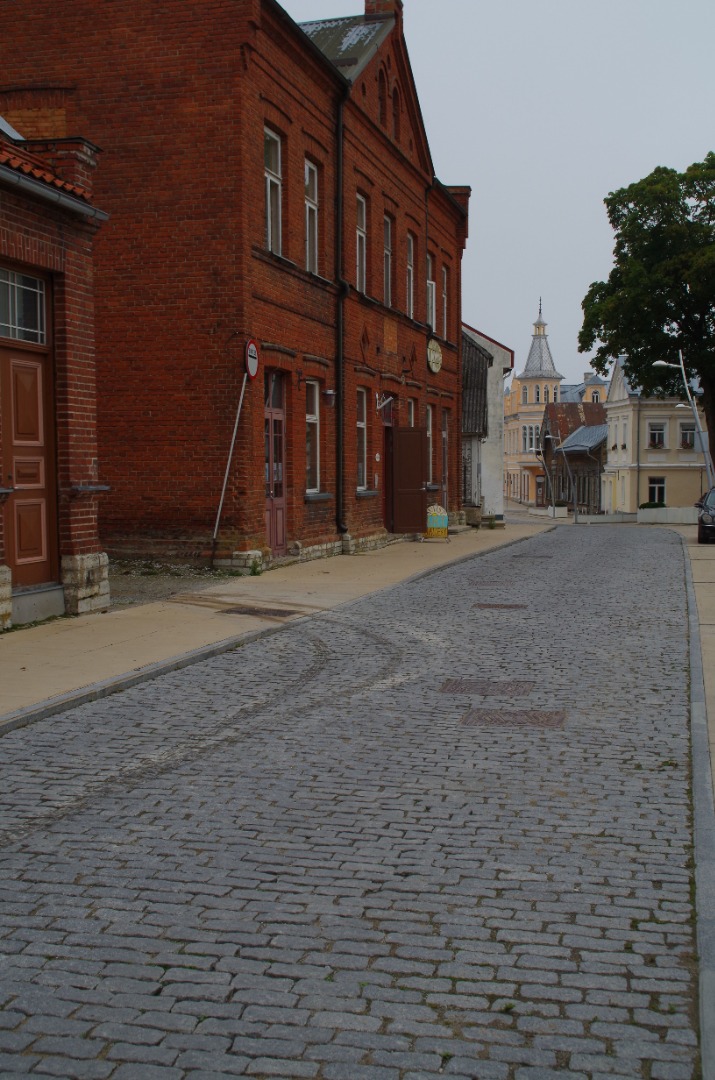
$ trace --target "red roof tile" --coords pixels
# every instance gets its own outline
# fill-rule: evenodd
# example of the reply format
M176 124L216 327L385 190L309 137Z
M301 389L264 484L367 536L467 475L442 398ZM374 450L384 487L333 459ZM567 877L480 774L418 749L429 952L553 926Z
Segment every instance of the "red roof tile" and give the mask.
M0 140L0 164L14 171L26 175L39 182L58 189L84 201L88 201L88 193L84 188L64 180L48 169L39 156L30 153L15 143L10 143Z

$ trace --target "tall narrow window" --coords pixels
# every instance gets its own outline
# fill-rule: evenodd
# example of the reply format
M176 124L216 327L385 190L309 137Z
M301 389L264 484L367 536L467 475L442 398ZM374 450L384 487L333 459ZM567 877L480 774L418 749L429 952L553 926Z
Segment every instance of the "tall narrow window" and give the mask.
M358 194L356 209L357 213L356 236L356 287L359 292L366 293L367 240L367 209L365 197Z
M522 452L526 453L528 449L528 430L526 425L522 425Z
M449 472L449 414L448 410L443 410L442 415L442 487L444 492L445 502L445 507L447 504L446 499L447 495Z
M305 164L305 203L306 225L306 268L310 273L318 274L318 171L316 165L306 159Z
M265 213L265 227L266 246L268 250L276 254L281 254L281 212L282 190L281 165L281 142L279 136L266 127L264 133Z
M695 449L696 441L695 437L696 431L694 423L685 422L680 424L680 448L686 450L691 450Z
M549 388L546 384L544 387L544 403L547 404L549 403Z
M318 492L320 488L320 428L319 405L319 382L308 380L306 384L306 492Z
M528 404L528 388L525 384L522 388L522 404Z
M391 306L392 300L392 220L387 214L384 217L384 302L385 306Z
M363 388L358 388L357 394L357 490L365 490L367 486L367 433L366 429L367 419L367 391Z
M443 337L446 341L448 337L448 271L447 267L442 267L442 307Z
M537 384L535 387L535 403L539 404L541 399L540 394L540 386Z
M407 404L407 421L408 427L415 428L415 417L416 413L415 408L415 399L409 397Z
M413 234L408 232L407 235L407 255L406 278L406 313L409 318L414 318L414 273L415 251L415 242Z
M380 126L387 127L387 81L383 70L381 68L378 75L379 120Z
M434 419L434 406L428 404L426 412L427 445L428 459L428 475L427 482L432 484L434 475L433 460L433 441Z
M434 277L434 258L431 254L427 254L427 313L426 322L433 330L435 326L436 304L436 283Z
M400 99L398 91L396 87L393 92L392 99L393 125L393 136L396 142L400 142Z
M559 398L558 393L559 395L559 391L558 384L555 384L553 388L553 401L554 403L558 403Z

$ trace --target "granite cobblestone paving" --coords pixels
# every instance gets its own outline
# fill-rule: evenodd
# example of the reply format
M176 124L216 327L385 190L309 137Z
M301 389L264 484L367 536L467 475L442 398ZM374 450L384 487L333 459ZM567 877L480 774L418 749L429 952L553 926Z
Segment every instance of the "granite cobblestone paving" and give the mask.
M358 1080L525 1080L625 1078L696 1080L699 1075L693 917L687 626L684 557L678 537L667 530L603 526L556 529L292 625L228 653L7 734L0 739L0 1075L155 1080L232 1076Z

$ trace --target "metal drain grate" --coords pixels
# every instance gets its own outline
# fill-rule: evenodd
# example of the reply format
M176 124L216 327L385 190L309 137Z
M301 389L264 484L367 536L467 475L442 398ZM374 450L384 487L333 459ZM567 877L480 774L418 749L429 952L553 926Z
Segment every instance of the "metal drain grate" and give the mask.
M507 610L526 609L528 605L516 603L497 603L481 602L473 605L473 607L478 609L501 610Z
M461 724L465 726L491 725L496 726L510 726L544 728L562 728L567 714L562 711L516 710L494 710L478 709L469 711L461 718Z
M300 610L287 609L265 608L236 606L223 609L220 613L225 614L244 615L260 617L276 617L281 618L301 614Z
M534 681L503 681L499 682L488 679L465 679L450 679L445 681L441 687L441 692L448 693L463 694L474 693L486 695L503 695L518 696L528 694L534 687Z

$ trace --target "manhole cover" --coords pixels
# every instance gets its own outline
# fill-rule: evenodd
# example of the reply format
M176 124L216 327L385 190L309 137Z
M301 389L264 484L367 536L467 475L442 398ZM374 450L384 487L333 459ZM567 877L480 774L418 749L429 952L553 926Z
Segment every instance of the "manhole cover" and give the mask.
M488 679L452 679L446 680L440 688L442 692L447 693L466 694L470 693L519 696L529 693L534 685L534 681L506 681L498 682Z
M244 615L260 617L286 617L301 614L300 610L287 609L265 608L238 606L221 609L221 614L227 614Z
M477 709L468 711L461 719L461 723L465 726L489 725L498 726L511 726L543 728L562 728L567 714L562 711L516 710L495 710Z
M526 609L527 605L516 603L493 603L484 602L473 605L474 608L480 609L503 610Z

